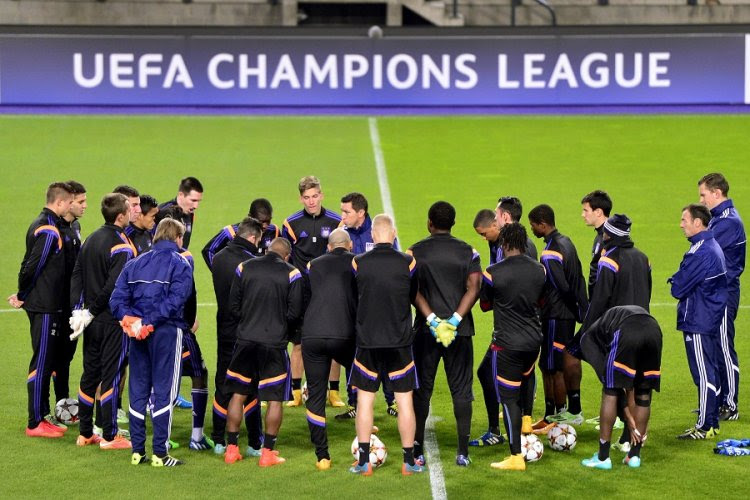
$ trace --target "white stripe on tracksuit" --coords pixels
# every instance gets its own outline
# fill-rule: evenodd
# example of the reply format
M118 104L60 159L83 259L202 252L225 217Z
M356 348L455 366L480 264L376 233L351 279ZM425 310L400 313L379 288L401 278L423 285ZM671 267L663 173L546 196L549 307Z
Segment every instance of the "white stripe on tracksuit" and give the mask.
M725 307L720 329L721 349L724 360L724 365L725 373L723 374L725 378L726 376L728 388L722 388L726 390L726 402L730 407L731 411L737 409L732 407L736 398L736 392L734 371L740 369L734 365L731 356L728 341L728 308Z
M182 346L183 334L182 329L177 328L177 337L175 353L175 359L173 375L172 388L170 392L170 402L168 406L169 416L167 435L167 442L164 444L169 451L169 441L171 434L172 419L174 403L178 397L180 381L182 357Z
M701 335L693 335L693 346L696 365L699 376L699 413L697 427L704 428L705 424L706 409L708 396L707 391L707 375L705 369L705 364L703 358L703 353Z

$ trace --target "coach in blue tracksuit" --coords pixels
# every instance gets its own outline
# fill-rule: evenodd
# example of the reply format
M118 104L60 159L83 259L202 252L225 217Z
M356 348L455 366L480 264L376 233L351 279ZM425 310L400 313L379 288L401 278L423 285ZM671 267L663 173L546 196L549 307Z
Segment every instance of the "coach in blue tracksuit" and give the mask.
M691 244L690 248L684 256L679 269L670 279L672 295L679 300L677 315L677 329L683 332L689 366L693 379L699 390L699 411L697 424L678 436L679 439L704 439L714 437L719 429L719 406L720 384L718 358L721 352L719 344L719 331L727 301L727 276L724 255L712 232L708 227L711 217L709 210L701 204L691 204L683 209L680 226Z
M738 313L740 297L740 277L745 268L746 246L746 236L743 223L731 200L727 198L730 185L721 173L712 173L703 177L698 183L699 189L700 203L710 210L712 217L709 227L724 254L727 272L728 292L727 305L720 331L720 343L721 351L718 361L720 372L722 405L720 409L720 420L737 420L739 416L738 404L739 384L739 363L734 344L735 331L734 322Z
M148 462L145 452L146 431L145 424L146 407L153 388L154 407L151 415L153 427L153 456L151 462L153 466L175 466L183 463L167 454L167 448L172 418L172 408L179 389L183 331L188 329L184 319L184 307L193 290L192 269L186 258L179 254L185 230L184 224L170 218L161 220L156 230L152 249L127 264L118 278L110 303L114 316L120 320L124 330L134 339L130 344L130 376L129 383L131 440L133 445L132 465Z

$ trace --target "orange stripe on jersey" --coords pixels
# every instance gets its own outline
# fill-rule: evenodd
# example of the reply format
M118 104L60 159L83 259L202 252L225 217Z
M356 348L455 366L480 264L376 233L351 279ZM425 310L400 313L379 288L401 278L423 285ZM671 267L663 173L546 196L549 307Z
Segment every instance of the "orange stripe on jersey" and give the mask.
M182 359L184 359L190 356L190 352L188 351L186 351L182 353Z
M27 378L27 380L30 380L36 376L37 370L32 370L34 371L30 372Z
M283 374L270 378L260 380L259 385L259 386L271 384L275 382L279 382L287 377L287 373L283 373Z
M234 372L230 370L227 370L227 375L233 378L239 379L240 380L246 383L251 383L252 379L244 376L238 373Z
M293 269L293 270L289 272L289 281L290 283L297 279L297 278L301 277L301 274L299 270L297 269Z
M613 267L616 271L619 271L619 264L615 261L608 257L602 256L600 259L600 264L608 264Z
M213 403L213 408L218 412L223 415L227 415L227 410L219 405L215 399Z
M243 413L246 413L256 407L258 403L258 399L256 398L251 401L246 405L244 405L243 409Z
M180 255L186 258L191 258L193 257L191 252L187 250L184 250L186 251L180 253Z
M409 255L413 256L413 252L411 248L408 249L404 252Z
M528 371L524 373L523 372L523 376L527 376L531 374L534 370L535 368L535 364L532 364L532 365Z
M520 387L522 382L518 381L512 381L504 378L498 375L496 377L499 382L508 386L515 387Z
M235 237L236 233L232 225L229 225L224 228L227 230L227 231L231 236L233 238Z
M409 270L410 272L413 271L416 265L416 259L412 259L412 260L409 266Z
M59 231L55 226L49 225L44 225L37 228L34 233L35 236L42 232L52 233L57 238L58 242L58 249L62 249L63 245L61 237Z
M100 395L100 401L102 401L102 402L110 396L113 392L113 388L110 388L109 390L104 393Z
M559 252L551 250L545 250L542 252L542 256L548 256L557 258L562 261L563 259L563 255Z
M352 263L352 268L355 270L353 271L358 271L358 265L355 258L354 260L353 258Z
M491 284L493 284L493 280L491 274L485 270L482 272L484 279L485 279Z
M613 364L614 366L623 370L630 374L635 375L636 371L636 370L631 368L626 365L616 361Z
M372 377L377 377L378 375L377 373L370 370L366 367L359 361L356 358L353 363L362 371L366 373Z
M644 376L647 377L660 376L660 370L654 370L652 371L648 371L644 372Z
M119 235L120 239L132 249L134 257L138 255L138 252L136 248L132 242L127 236L127 235L123 233L119 233Z
M414 367L414 362L412 361L407 365L403 368L399 370L393 372L389 372L389 377L391 378L396 377L400 375L402 375L407 372Z
M309 410L307 410L307 417L312 420L313 420L322 424L326 424L326 418L321 416L316 415Z
M557 342L553 342L553 347L562 351L564 351L566 346L564 344Z
M297 237L293 230L292 230L291 226L288 222L288 220L283 221L283 225L287 230L290 236L296 244L297 238Z
M79 388L78 394L80 398L85 400L86 401L90 404L93 404L94 402L94 398L89 396L86 394Z

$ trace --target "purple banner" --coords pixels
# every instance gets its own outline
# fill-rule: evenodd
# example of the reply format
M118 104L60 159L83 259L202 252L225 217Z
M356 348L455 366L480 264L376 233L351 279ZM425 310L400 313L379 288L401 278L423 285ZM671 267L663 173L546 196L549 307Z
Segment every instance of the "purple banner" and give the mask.
M7 106L29 105L198 106L452 106L669 105L747 104L746 48L750 35L721 35L488 37L310 38L170 36L0 36L0 104Z

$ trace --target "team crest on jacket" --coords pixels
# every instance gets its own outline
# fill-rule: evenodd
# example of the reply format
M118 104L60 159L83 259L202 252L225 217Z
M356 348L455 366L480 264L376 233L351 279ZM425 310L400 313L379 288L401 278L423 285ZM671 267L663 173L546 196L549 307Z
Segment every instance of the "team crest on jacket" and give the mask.
M322 226L321 229L321 237L324 238L328 238L330 234L331 230L329 226Z
M365 245L365 250L366 252L371 250L374 248L375 244L372 242L367 242Z

